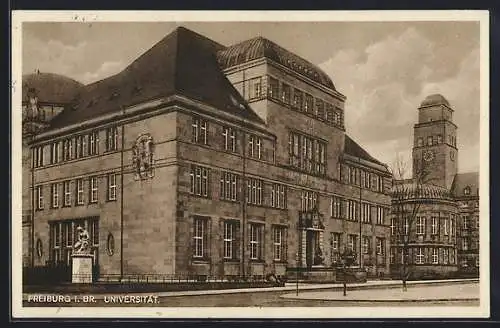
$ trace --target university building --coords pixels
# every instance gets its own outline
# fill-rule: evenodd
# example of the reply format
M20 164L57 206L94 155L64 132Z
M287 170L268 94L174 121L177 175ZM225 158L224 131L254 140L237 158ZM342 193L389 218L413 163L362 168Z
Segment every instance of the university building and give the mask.
M27 217L34 217L23 226L25 263L32 267L70 266L76 226L84 226L90 233L97 279L111 275L124 277L140 274L229 276L264 276L270 273L283 276L291 268L302 267L306 273L336 266L346 248L356 252L356 264L374 275L389 275L390 217L392 177L386 166L371 156L346 133L344 122L346 98L338 91L330 78L315 65L269 40L259 37L227 47L180 26L118 74L85 86L77 85L66 91L69 98L62 111L50 119L37 117L24 122L42 121L44 126L29 138L24 171L32 175L33 199L22 205ZM32 110L42 105L32 100L47 86L24 84L32 91L23 97ZM30 188L27 184L25 199L30 199ZM45 100L58 102L55 94Z
M418 123L414 125L413 166L412 180L396 180L393 185L390 262L393 277L403 272L416 279L434 277L449 277L459 272L466 272L478 275L479 268L479 172L457 173L458 154L457 139L457 127L452 120L454 111L449 103L442 95L436 94L427 97L419 106Z

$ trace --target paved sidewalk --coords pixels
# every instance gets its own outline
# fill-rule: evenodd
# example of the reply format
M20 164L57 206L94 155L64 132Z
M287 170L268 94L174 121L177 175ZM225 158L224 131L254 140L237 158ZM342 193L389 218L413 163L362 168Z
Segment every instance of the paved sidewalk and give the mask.
M272 292L288 292L295 291L297 287L295 283L288 283L283 287L251 288L216 290L182 291L133 293L111 294L88 293L93 295L95 299L102 299L106 296L121 295L154 295L160 297L193 296L202 295L213 295L228 294L249 293ZM352 293L356 290L371 290L375 289L379 291L401 287L401 281L397 280L376 280L363 283L352 283L348 284L348 288ZM330 293L342 293L343 283L327 284L313 284L299 283L299 290L303 292L298 295L306 295L305 291L326 290L330 289ZM452 284L477 282L479 279L461 279L459 280L440 280L418 281L413 281L407 282L410 291L410 286L423 285L439 285L439 287ZM23 299L27 301L28 293L23 292ZM30 294L49 294L47 293L29 293ZM288 295L296 295L294 293Z
M347 295L343 297L343 290L333 290L311 291L299 292L298 297L295 293L285 294L280 297L291 299L337 301L355 301L378 302L408 302L431 301L470 301L479 300L480 295L478 282L469 282L467 283L460 283L445 285L424 285L412 284L408 285L407 292L403 291L400 283L399 288L387 288L351 290L347 289Z

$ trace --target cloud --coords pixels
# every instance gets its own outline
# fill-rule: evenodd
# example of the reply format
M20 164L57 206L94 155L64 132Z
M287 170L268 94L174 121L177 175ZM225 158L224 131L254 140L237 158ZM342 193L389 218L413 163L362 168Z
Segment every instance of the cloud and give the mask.
M338 90L346 96L346 131L364 146L372 155L390 165L394 162L397 153L404 154L405 159L411 152L413 133L413 125L417 122L418 106L425 97L433 93L441 93L447 98L455 110L454 119L459 128L458 138L460 153L473 152L478 149L479 133L479 48L472 48L469 53L458 53L456 57L443 59L436 55L441 46L427 38L415 28L411 27L399 34L390 35L361 49L341 49L319 66L332 77ZM459 169L465 171L477 168L479 155L478 151L474 156L460 156L464 160L459 161ZM448 62L459 62L453 75L440 68Z
M85 84L91 83L102 79L115 74L119 72L124 68L124 64L120 61L106 62L102 63L100 67L96 70L92 72L85 72L82 76L81 74L80 80Z

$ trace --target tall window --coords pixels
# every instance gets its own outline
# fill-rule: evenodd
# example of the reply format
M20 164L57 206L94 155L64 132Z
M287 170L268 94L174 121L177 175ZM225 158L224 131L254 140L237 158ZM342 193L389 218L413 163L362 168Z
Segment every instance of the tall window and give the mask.
M236 222L232 221L224 221L224 237L223 235L224 243L224 258L227 259L232 259L236 258L234 246L236 229Z
M207 220L203 218L198 218L198 217L194 219L193 243L193 257L197 258L201 258L205 257L205 253L206 249L205 248L209 245L206 245L207 227Z
M316 101L316 117L321 120L324 120L325 118L325 106L324 102L320 99L317 98Z
M347 219L352 221L356 221L358 217L358 212L359 202L352 200L348 200L347 203Z
M445 218L443 221L443 226L442 224L443 229L443 233L445 236L448 235L448 218Z
M274 183L271 187L271 206L275 208L285 209L286 207L286 186L281 184L279 184Z
M251 204L260 205L262 204L262 180L253 178L248 178L247 181L247 190L248 188L247 197L247 203Z
M264 225L251 223L249 228L249 232L250 238L249 237L250 255L250 259L253 260L260 260L262 257L262 247L263 235L262 237L263 231L263 226Z
M377 224L382 225L384 224L385 213L386 209L384 207L378 206L377 207Z
M326 143L322 141L300 134L294 132L290 132L289 137L289 161L290 165L310 173L325 175L326 171Z
M256 77L258 78L250 79L248 83L249 87L249 100L251 101L255 99L260 99L262 96L262 82L261 77Z
M73 153L73 140L71 139L67 139L63 140L63 161L67 161L72 159Z
M433 138L432 136L428 136L427 139L427 145L431 146L433 143Z
M273 229L273 240L274 260L277 261L282 261L286 260L286 228L282 226L274 226Z
M341 233L337 233L333 232L330 235L330 247L331 259L332 263L338 262L340 259L340 249L341 237Z
M452 215L450 221L450 234L451 236L455 236L455 217L456 216Z
M279 84L278 80L274 78L269 76L268 79L268 93L269 97L276 99L279 99Z
M38 167L43 166L43 161L44 163L43 156L43 146L37 146L32 149L33 153L33 167Z
M370 238L365 236L364 238L363 236L363 244L362 246L363 254L367 254L369 253L370 245Z
M443 264L448 264L449 260L449 252L447 248L444 248L443 251Z
M71 206L71 181L64 181L63 184L63 198L64 206Z
M396 248L391 247L390 250L390 264L394 264L395 263L396 249Z
M118 128L115 126L106 129L106 141L107 139L106 146L106 150L109 151L116 150L118 146Z
M99 153L99 136L97 131L93 131L95 132L91 132L88 137L89 138L88 147L88 155L95 155Z
M303 103L304 105L303 98L303 92L297 89L294 89L293 102L293 107L300 110L301 112L303 109Z
M463 251L467 251L469 249L469 245L468 240L467 238L463 238L462 241L462 249Z
M76 204L79 205L83 205L84 203L84 184L83 179L80 178L76 180Z
M236 152L236 132L233 128L225 127L223 129L223 133L222 133L224 140L224 148L226 151L230 150L228 151Z
M190 178L191 185L190 189L190 193L194 195L205 197L209 197L209 177L210 169L201 166L191 165Z
M281 101L287 104L290 104L291 92L291 87L288 85L284 83L282 84L281 97Z
M356 246L356 235L349 234L348 236L347 245L347 249L352 250L350 251L356 252L357 247Z
M90 185L90 193L89 202L92 203L97 203L98 201L98 177L93 176L95 177L90 177L89 181Z
M57 142L52 143L51 146L51 164L54 164L59 162L59 142L55 141Z
M224 200L236 201L238 199L237 194L237 189L238 176L235 174L227 172L222 172L221 174L220 189L220 198Z
M262 139L259 137L255 137L257 136L250 135L249 138L249 145L248 153L250 157L255 158L261 159L261 157Z
M433 216L432 219L431 226L432 234L434 235L438 234L439 227L438 222L438 217Z
M469 219L467 215L463 215L462 218L463 230L468 230L468 223Z
M337 218L341 218L343 217L342 208L342 204L343 200L342 198L337 196L333 196L331 200L331 216Z
M391 222L390 227L391 231L391 235L395 235L396 234L395 231L396 226L395 225L395 219L393 218L391 218Z
M51 197L52 201L51 202L51 206L52 208L56 208L59 207L59 183L55 183L51 184Z
M310 210L317 206L317 201L318 197L317 193L311 191L303 190L301 193L301 207L302 211Z
M384 255L385 253L385 239L383 238L378 238L377 236L376 240L377 246L377 255Z
M417 248L415 263L416 261L416 264L424 264L424 255L423 248Z
M207 125L208 127L207 121L196 117L192 119L192 142L204 144L207 144Z
M433 248L432 251L432 264L438 264L439 262L439 258L438 253L439 249L437 248Z
M117 187L116 178L117 175L115 173L111 173L107 175L107 197L108 201L112 201L116 200L117 195L116 190Z
M313 96L309 94L305 94L304 111L307 113L313 113L313 106L314 100Z
M87 146L86 140L86 136L80 135L80 136L75 137L76 141L75 158L81 158L85 156L86 156L87 151L86 144Z
M37 186L36 185L36 190L37 206L37 210L42 210L44 207L43 189L43 186L41 185Z
M421 235L425 234L425 217L418 216L417 218L416 231L417 235Z
M403 228L405 236L406 235L410 234L409 233L409 222L407 218L405 218Z

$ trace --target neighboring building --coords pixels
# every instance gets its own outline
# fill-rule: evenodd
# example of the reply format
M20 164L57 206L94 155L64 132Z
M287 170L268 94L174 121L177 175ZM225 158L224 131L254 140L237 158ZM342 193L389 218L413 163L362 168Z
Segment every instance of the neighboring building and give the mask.
M63 110L65 106L71 102L78 91L83 85L78 82L66 77L60 75L48 73L42 73L38 72L23 76L22 93L22 204L23 265L28 266L33 265L31 255L31 251L34 247L33 243L31 219L33 215L33 206L31 194L31 189L33 184L32 165L37 166L44 162L42 148L30 148L29 142L41 131L48 127L49 122Z
M390 262L393 275L398 276L406 263L410 276L416 279L426 277L446 277L451 276L462 270L478 272L479 264L479 173L457 173L458 150L457 145L457 127L453 122L453 110L448 102L443 96L435 94L427 97L420 105L418 122L414 127L413 168L413 179L395 181L393 188L391 230L392 234Z
M43 154L43 158L34 162L35 212L33 244L38 246L34 266L62 265L69 268L76 227L81 224L90 232L97 276L145 274L243 276L285 275L288 269L300 266L309 271L335 265L346 246L356 252L359 265L378 275L389 274L390 205L391 175L385 165L372 157L347 135L344 126L344 96L337 91L330 78L316 66L264 38L256 38L226 47L180 26L118 74L83 87L67 108L50 121L50 126L36 135L31 147Z

